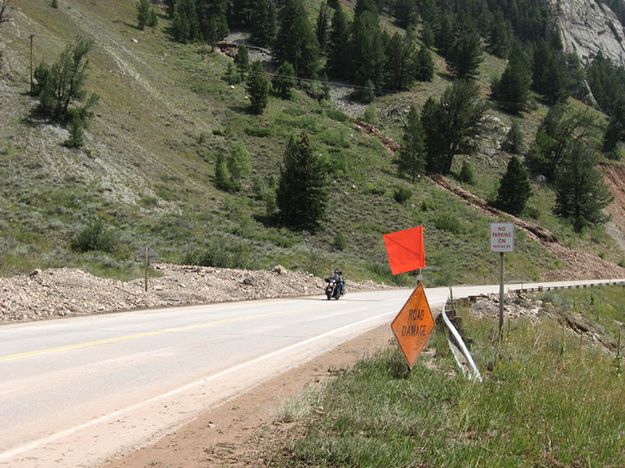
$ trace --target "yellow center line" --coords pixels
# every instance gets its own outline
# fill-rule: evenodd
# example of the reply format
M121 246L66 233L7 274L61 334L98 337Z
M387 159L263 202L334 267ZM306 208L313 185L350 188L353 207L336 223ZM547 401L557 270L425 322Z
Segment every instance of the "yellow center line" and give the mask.
M179 332L212 327L229 323L234 323L252 319L265 318L286 313L287 312L276 312L253 316L249 316L212 321L191 325L168 328L153 331L136 333L120 336L103 339L95 340L31 351L17 353L0 356L0 362L6 362L38 356L42 355L72 351L97 346L112 344L171 333Z

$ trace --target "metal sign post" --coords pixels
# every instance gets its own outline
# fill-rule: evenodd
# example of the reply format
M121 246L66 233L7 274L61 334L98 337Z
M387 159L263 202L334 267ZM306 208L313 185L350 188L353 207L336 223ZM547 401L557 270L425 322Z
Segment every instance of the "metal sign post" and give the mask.
M514 225L511 223L491 223L490 228L490 237L491 251L500 253L500 265L499 278L500 282L499 295L499 340L503 335L504 313L504 284L505 272L504 253L514 252Z
M138 254L138 258L136 260L143 262L144 268L144 291L148 292L149 266L151 262L156 256L154 250L148 246L147 246L139 250Z

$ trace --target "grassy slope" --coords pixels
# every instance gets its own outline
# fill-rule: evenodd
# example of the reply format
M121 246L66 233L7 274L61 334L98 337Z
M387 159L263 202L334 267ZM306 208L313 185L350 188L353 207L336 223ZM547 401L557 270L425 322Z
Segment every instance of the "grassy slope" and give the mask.
M563 330L555 319L543 319L538 326L524 319L513 321L503 345L496 347L492 341L497 332L495 320L479 319L463 312L463 328L472 341L472 353L485 378L484 384L474 384L449 374L454 367L443 334L435 334L433 341L436 351L432 364L424 367L424 356L409 375L399 351L389 352L365 361L330 383L321 393L290 407L290 414L313 415L300 419L294 440L289 437L282 450L269 456L273 466L473 466L485 464L489 466L621 466L625 461L624 417L622 371L613 358L594 345L581 345L578 336ZM623 289L619 287L593 289L596 304L622 302ZM602 316L602 321L625 320L622 308L608 315ZM563 293L570 300L571 294L589 295L589 292Z
M134 29L135 9L133 2L61 2L57 11L36 0L23 0L14 26L7 28L7 59L13 74L10 124L0 130L0 177L10 182L0 188L1 219L0 273L24 272L35 266L84 265L97 272L125 276L132 270L134 253L142 245L150 243L164 260L182 261L187 253L211 243L242 244L249 255L243 266L268 268L276 263L321 274L339 265L352 277L389 279L381 233L424 223L428 261L433 268L425 277L430 284L495 281L494 259L487 250L488 219L425 181L418 182L408 203L401 205L392 200L395 188L410 185L396 177L392 159L377 140L363 136L327 104L320 104L300 93L289 103L271 97L267 111L260 118L246 113L247 100L242 86L231 87L222 80L229 59L208 53L207 47L175 44L166 36L167 20L162 19L156 31ZM213 163L218 151L227 151L235 141L243 141L253 154L254 176L277 175L287 137L302 130L312 133L320 151L334 162L335 172L330 176L331 198L328 213L318 233L296 233L263 224L264 205L251 196L251 177L243 198L217 191L212 183ZM63 133L41 123L30 125L22 120L34 102L22 92L27 91L27 35L36 32L35 59L55 57L77 33L95 37L96 46L92 54L89 87L102 97L85 151L74 152L62 147ZM113 255L95 253L76 255L68 249L70 237L95 216L107 220L119 241L119 251ZM540 272L558 267L558 260L520 233L519 251L509 256L510 279L539 278ZM378 103L379 110L407 100L422 104L428 96L441 94L449 80L440 72L432 84L416 84L414 92L383 96ZM482 177L476 191L490 191L506 159L475 163ZM484 84L505 66L503 61L487 56L482 72ZM382 124L389 135L400 137L400 122L390 119ZM342 252L332 246L338 233L349 240ZM565 225L545 214L551 228L566 230ZM601 236L597 249L611 250L610 241ZM538 118L531 114L527 122L534 129ZM258 129L264 129L268 136L258 137ZM543 214L550 208L540 206Z

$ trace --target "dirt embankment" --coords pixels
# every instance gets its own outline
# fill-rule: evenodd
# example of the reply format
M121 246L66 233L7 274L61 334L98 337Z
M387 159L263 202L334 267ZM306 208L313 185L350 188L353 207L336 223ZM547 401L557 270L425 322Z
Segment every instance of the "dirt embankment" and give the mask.
M0 279L0 322L24 321L157 307L212 303L258 299L322 294L325 286L324 280L304 272L290 272L278 266L271 271L240 270L166 264L159 264L154 266L161 276L149 280L149 290L144 292L144 281L140 279L126 282L96 277L79 269L62 269L36 270L29 275L23 275ZM386 287L372 282L354 283L347 281L348 291L380 289Z

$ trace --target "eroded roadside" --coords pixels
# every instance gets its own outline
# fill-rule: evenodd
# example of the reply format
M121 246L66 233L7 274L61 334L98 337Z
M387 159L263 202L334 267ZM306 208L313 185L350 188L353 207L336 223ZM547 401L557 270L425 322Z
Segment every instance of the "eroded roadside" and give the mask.
M104 467L111 468L140 467L168 468L176 467L257 466L266 464L253 438L261 428L271 426L275 430L276 418L285 402L299 394L305 389L318 387L334 375L341 372L365 357L370 356L390 346L393 342L390 328L385 325L368 332L300 366L260 384L243 394L203 413L190 423L165 436L156 443L110 460ZM283 424L282 430L287 431L290 424Z

